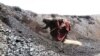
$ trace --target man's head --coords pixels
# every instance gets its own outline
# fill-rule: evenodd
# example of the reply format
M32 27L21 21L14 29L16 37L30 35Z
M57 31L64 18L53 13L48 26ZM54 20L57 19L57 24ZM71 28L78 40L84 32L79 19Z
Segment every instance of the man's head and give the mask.
M56 27L57 20L53 20L43 19L43 21L46 25L46 28L45 29L49 27L50 27L51 30Z
M43 22L46 24L50 23L51 20L45 19L43 19Z

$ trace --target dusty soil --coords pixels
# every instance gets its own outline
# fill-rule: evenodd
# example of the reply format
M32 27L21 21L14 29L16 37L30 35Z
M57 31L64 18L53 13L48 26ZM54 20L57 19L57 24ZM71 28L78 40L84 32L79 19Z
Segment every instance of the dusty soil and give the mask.
M78 41L83 44L81 46L73 44L66 44L59 42L57 42L51 39L51 37L49 33L49 29L42 29L40 28L46 25L41 21L45 18L49 19L50 17L51 19L53 18L50 13L49 15L46 14L36 14L36 13L21 9L18 7L13 7L5 5L1 3L0 4L0 56L100 56L100 19L100 15L88 15L92 18L88 18L77 16L60 15L54 14L56 17L55 19L61 18L64 19L68 19L71 23L71 30L68 35L68 39Z

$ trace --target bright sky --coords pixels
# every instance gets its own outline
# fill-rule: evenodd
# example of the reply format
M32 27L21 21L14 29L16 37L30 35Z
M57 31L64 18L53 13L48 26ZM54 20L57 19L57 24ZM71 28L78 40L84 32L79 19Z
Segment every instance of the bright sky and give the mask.
M28 10L30 10L37 13L42 14L49 14L54 13L55 14L70 15L87 15L96 14L100 14L100 0L0 0L0 2L6 4L7 5L14 6L18 6L23 9Z

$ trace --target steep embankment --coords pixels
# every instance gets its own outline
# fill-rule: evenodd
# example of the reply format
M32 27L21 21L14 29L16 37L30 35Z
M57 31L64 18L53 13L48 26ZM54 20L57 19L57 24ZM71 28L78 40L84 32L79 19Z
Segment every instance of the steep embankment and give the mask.
M71 24L71 30L69 34L68 35L68 39L76 40L81 42L82 44L82 46L72 45L67 44L63 44L59 42L56 42L50 39L49 29L45 30L41 29L45 24L42 22L43 18L52 18L51 15L47 15L43 14L44 15L37 14L29 11L23 10L17 7L12 7L5 5L4 5L0 3L0 55L3 56L99 56L100 54L100 18L99 14L98 16L90 16L91 18L79 16L75 16L59 15L54 15L58 18L61 18L70 20Z

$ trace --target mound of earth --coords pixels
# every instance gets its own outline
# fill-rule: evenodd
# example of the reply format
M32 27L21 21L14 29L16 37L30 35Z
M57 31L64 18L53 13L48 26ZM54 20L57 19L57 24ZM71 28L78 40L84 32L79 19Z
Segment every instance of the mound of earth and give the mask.
M24 10L16 6L10 7L12 6L5 5L1 3L0 4L0 56L100 56L100 15L90 15L86 16L68 15L48 14L38 14L30 11ZM42 29L40 28L46 25L41 21L45 18L49 19L53 19L52 15L56 16L55 17L55 19L60 19L60 18L64 19L68 19L71 23L71 30L68 35L68 39L78 41L82 43L82 45L80 46L72 44L64 44L60 42L55 41L51 39L51 35L49 34L50 30L48 29Z

